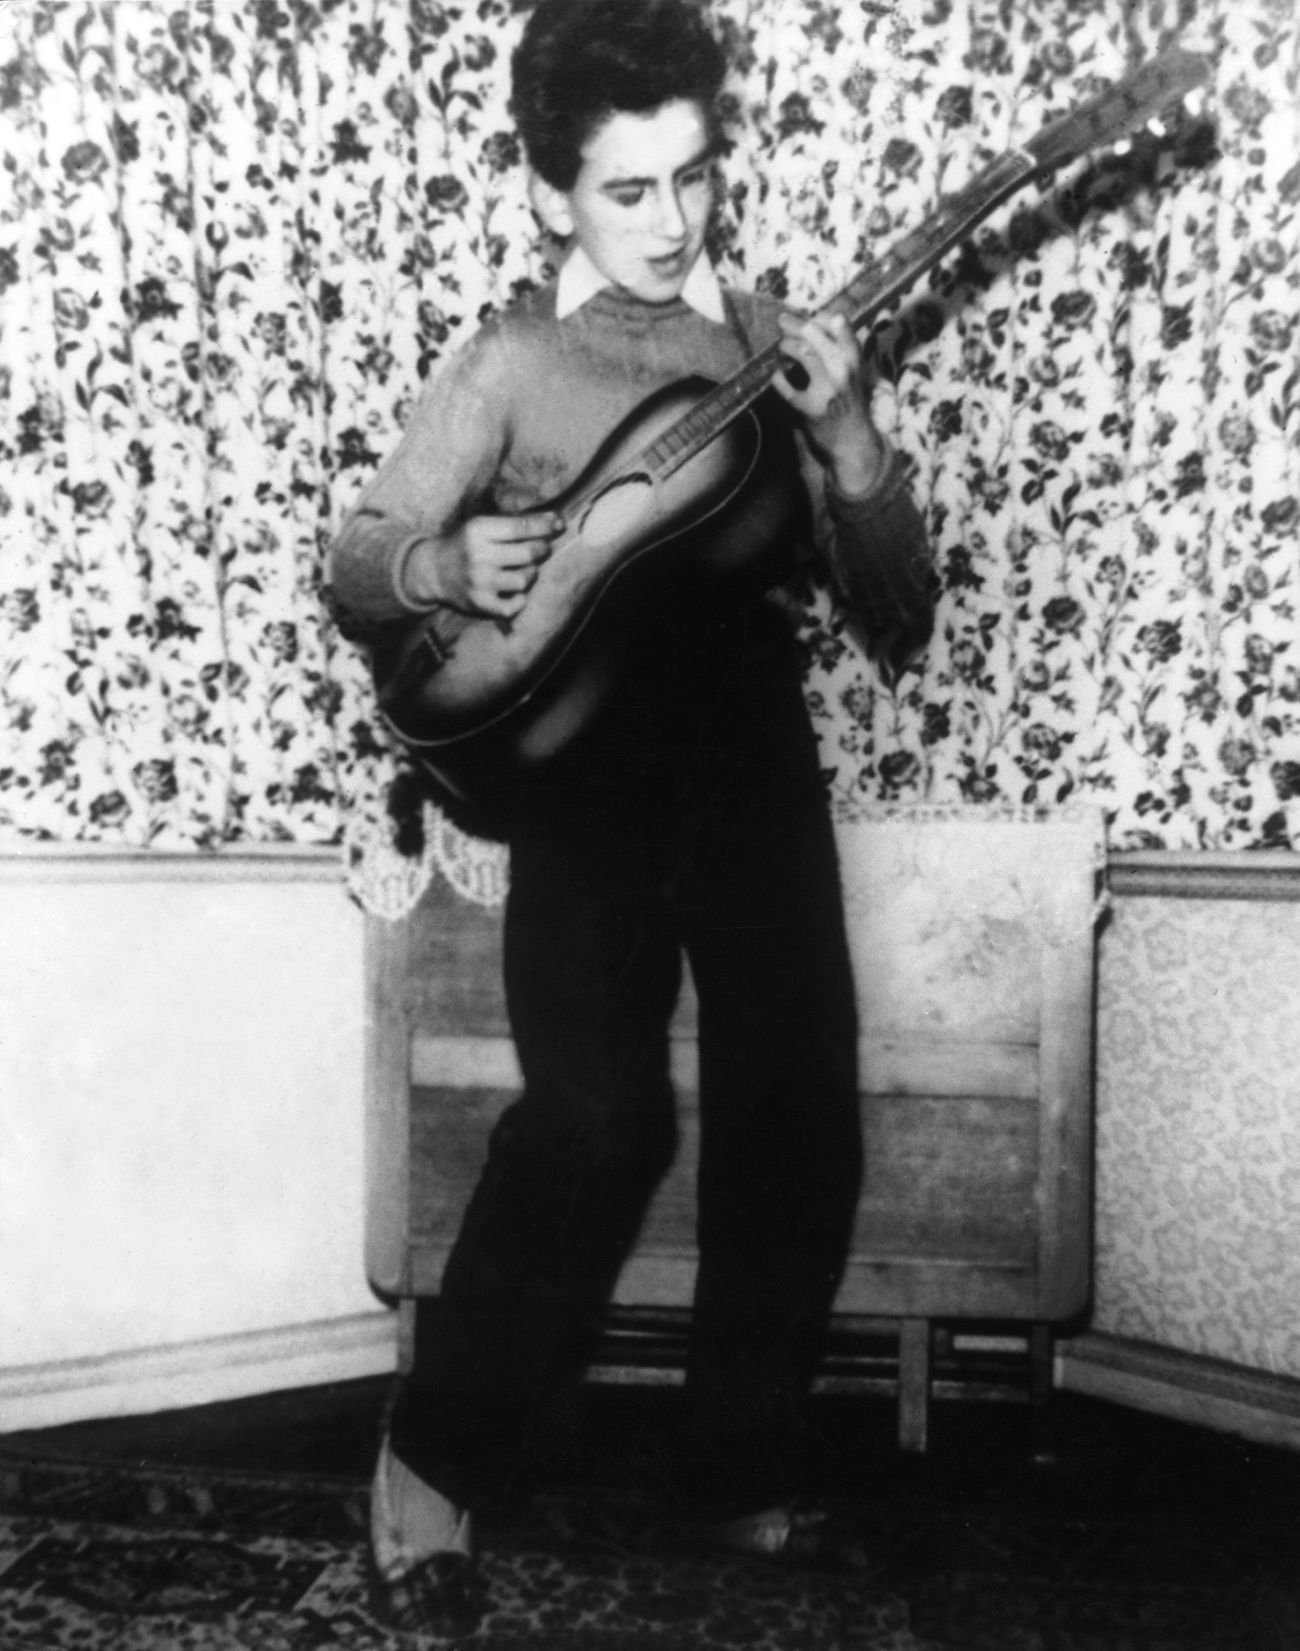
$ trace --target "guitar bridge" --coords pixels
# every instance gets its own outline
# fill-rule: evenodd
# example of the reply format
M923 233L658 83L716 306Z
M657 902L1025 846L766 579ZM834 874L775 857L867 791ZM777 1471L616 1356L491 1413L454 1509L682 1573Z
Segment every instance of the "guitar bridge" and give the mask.
M418 660L418 667L428 673L436 672L452 659L458 639L462 636L468 622L466 616L451 607L443 607L431 611L420 624L417 644L411 651L413 665Z
M438 632L436 624L431 620L422 630L419 641L419 650L422 655L421 664L425 670L439 671L451 657L452 649Z
M428 614L391 641L389 650L376 664L375 672L381 708L391 715L394 708L421 703L425 687L450 661L454 652L454 642L459 630L454 612Z

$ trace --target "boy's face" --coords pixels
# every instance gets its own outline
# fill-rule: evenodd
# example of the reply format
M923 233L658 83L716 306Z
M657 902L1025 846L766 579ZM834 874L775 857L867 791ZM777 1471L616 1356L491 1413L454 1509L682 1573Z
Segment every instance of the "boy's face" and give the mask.
M677 298L703 246L714 199L713 134L704 109L692 100L675 100L647 113L616 112L594 131L583 148L583 164L573 188L562 192L536 179L533 198L550 228L563 237L572 234L599 271L612 282L645 301L662 303Z

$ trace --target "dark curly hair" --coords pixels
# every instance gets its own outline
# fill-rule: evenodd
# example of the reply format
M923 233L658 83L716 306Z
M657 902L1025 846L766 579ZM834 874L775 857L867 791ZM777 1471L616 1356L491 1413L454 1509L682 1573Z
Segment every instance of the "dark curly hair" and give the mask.
M717 126L716 104L727 70L726 55L696 0L538 0L513 56L512 111L529 163L552 188L571 190L580 172L583 146L607 117L620 112L645 113L679 98L699 102Z

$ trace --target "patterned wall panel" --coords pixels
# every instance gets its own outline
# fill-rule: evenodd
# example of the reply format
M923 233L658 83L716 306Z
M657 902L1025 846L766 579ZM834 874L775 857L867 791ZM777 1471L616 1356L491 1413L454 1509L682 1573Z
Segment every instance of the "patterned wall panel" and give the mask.
M1117 898L1101 942L1098 1035L1096 1329L1300 1378L1300 1008L1300 904L1152 898Z

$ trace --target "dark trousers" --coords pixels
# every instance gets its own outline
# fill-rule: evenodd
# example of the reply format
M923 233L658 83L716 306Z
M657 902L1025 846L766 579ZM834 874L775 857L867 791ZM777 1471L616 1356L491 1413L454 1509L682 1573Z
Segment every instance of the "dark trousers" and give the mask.
M418 1305L415 1366L400 1386L390 1432L396 1455L452 1499L473 1506L498 1488L494 1476L528 1430L551 1426L581 1371L591 1331L634 1241L649 1198L673 1156L676 1131L666 1035L687 955L698 995L700 1066L699 1264L686 1378L699 1495L752 1508L787 1492L797 1456L802 1407L844 1262L862 1171L856 1091L856 1020L832 833L794 652L783 632L761 649L730 636L704 666L688 661L652 691L629 689L575 745L524 782L513 831L503 959L507 1000L525 1088L498 1125L437 1297Z

